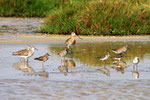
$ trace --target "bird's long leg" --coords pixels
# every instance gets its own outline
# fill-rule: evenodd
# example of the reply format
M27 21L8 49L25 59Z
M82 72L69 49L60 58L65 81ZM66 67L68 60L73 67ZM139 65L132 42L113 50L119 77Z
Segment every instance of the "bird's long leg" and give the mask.
M22 62L21 59L20 57L20 62Z
M61 65L62 63L62 56L61 58Z
M27 59L27 65L28 63L28 57Z
M44 67L44 62L42 62L42 67Z
M65 57L64 56L63 63L65 61Z
M136 63L135 68L138 72L138 65Z
M104 69L106 66L106 61L104 61Z
M133 64L133 71L135 71L135 64Z
M25 65L25 57L23 60L23 61Z
M45 68L46 67L42 66L42 72L45 72Z

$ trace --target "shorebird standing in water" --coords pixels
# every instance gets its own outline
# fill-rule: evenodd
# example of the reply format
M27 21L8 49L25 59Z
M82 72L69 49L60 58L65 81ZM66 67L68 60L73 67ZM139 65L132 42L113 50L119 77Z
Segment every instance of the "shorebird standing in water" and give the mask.
M138 80L139 76L138 66L137 66L140 61L138 57L135 57L132 62L133 62L134 66L133 64L133 69L132 74L136 80L137 78Z
M68 48L66 48L64 49L57 54L61 56L61 64L62 62L62 61L64 62L65 61L65 57L68 53ZM63 61L62 59L63 56L64 58L64 59Z
M117 49L112 50L113 52L117 54L124 53L127 51L128 46L126 45L122 47Z
M79 39L83 39L81 38L77 35L75 34L77 33L72 32L71 35L71 37L66 40L65 43L68 49L73 45L76 43L75 37L78 37ZM72 50L72 49L71 48L71 50Z
M112 59L116 59L120 61L123 56L123 53L119 53L121 54L118 54L113 57L112 58Z
M107 54L101 56L96 59L98 59L103 61L108 59L110 55L110 53L108 51Z
M50 55L47 53L46 54L37 58L34 58L34 60L42 61L42 66L44 66L44 62L48 60Z
M35 50L38 50L33 46L28 46L27 49L20 50L16 52L13 52L13 55L23 58L23 62L25 63L26 58L27 60L27 64L28 62L28 58L32 56L34 54ZM21 62L21 59L20 60Z
M133 62L133 64L137 66L139 62L139 58L137 57L135 57L132 62Z
M103 61L104 61L108 59L110 55L110 53L108 51L107 54L101 56L96 59ZM105 61L105 63L106 63L106 62Z

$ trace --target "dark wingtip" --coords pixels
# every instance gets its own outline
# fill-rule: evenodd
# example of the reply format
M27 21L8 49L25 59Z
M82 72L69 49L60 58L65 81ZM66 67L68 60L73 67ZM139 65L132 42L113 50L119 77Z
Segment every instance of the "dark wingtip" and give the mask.
M34 60L38 60L38 58L34 58Z
M15 51L14 53L13 51L12 55L16 55Z

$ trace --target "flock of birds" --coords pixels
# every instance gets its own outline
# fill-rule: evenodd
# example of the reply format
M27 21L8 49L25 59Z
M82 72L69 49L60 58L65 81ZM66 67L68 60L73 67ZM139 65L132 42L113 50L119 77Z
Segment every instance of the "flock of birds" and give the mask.
M83 39L81 38L73 32L72 31L71 35L72 36L65 41L66 47L57 54L60 55L61 59L61 63L65 61L65 58L68 53L70 47L71 49L71 51L72 53L72 48L71 48L76 42L75 37L78 37L79 39ZM34 54L35 50L39 50L33 46L28 45L26 49L20 50L16 52L11 53L15 56L16 56L20 57L20 61L22 62L21 58L23 58L23 59L24 65L26 61L28 64L28 58L29 58ZM115 59L119 61L120 63L121 58L125 56L124 55L126 52L128 47L126 44L125 46L112 50L112 53L113 51L116 55L111 59ZM42 61L42 66L44 66L44 62L48 60L49 59L49 55L50 57L51 55L47 53L44 55L33 59L35 60ZM106 61L110 56L110 52L107 52L106 54L96 58L99 60L104 61ZM132 62L133 62L134 66L137 66L139 62L139 58L137 57L135 57Z

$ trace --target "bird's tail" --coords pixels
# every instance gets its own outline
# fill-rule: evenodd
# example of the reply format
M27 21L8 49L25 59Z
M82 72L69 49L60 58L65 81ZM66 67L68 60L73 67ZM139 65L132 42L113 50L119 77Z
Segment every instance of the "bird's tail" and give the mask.
M12 55L17 56L15 55L19 55L15 52L13 52Z
M34 58L34 60L39 60L39 58Z

